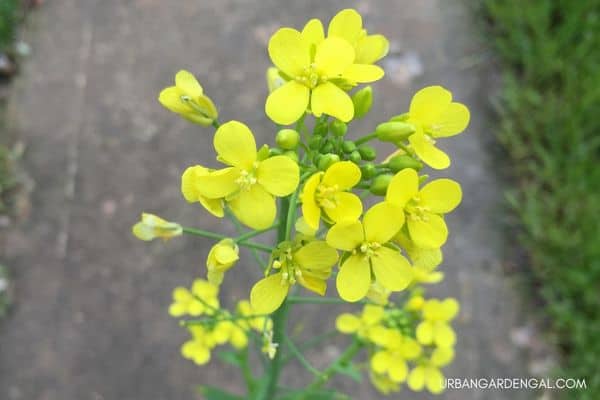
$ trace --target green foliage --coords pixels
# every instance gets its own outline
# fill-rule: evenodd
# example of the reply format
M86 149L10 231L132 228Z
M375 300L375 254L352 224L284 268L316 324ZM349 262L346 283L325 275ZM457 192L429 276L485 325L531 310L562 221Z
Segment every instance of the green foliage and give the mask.
M20 5L20 0L0 0L0 50L9 46L13 42L15 33L15 27L19 19Z
M565 355L562 374L586 378L588 389L577 394L579 399L600 399L600 369L596 366L600 355L600 238L600 119L597 115L600 95L600 1L541 0L537 1L505 0L484 0L482 9L490 24L492 42L505 67L504 86L499 101L500 119L499 138L506 148L514 174L518 177L518 186L508 197L523 226L522 242L529 252L535 276L541 285L541 293L547 303L547 309Z

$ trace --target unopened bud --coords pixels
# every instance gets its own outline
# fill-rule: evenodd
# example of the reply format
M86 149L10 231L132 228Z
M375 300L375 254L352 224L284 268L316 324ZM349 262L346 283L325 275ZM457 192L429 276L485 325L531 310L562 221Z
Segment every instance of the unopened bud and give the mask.
M356 151L351 152L349 156L348 155L349 160L357 164L362 160L362 158L359 152L355 150Z
M330 123L330 129L334 136L340 137L344 136L347 132L347 126L344 122L337 120L335 120Z
M410 168L414 169L418 171L423 167L422 163L407 155L399 155L391 158L388 163L389 168L393 171L396 172L406 168Z
M415 127L411 124L404 122L386 122L378 125L375 131L379 140L387 142L392 142L401 141L406 139L415 132Z
M299 133L295 130L291 129L280 129L276 135L276 142L278 146L284 149L288 150L292 150L296 148L299 143L300 137Z
M371 86L366 86L360 90L355 93L352 97L354 108L354 118L361 118L369 112L372 106L373 98L372 90Z
M352 141L344 141L342 145L342 150L346 153L351 153L356 150L356 144Z
M324 171L325 170L334 163L340 161L339 155L330 153L322 156L319 161L318 166L319 169Z
M409 117L409 113L404 113L392 117L391 119L390 117L390 121L395 122L402 122L407 121Z
M370 161L374 160L377 156L377 154L376 150L372 147L367 145L363 145L358 148L358 150L363 160Z
M372 163L365 163L365 164L361 166L361 173L363 178L368 179L372 178L375 174L376 172L376 168L374 164Z
M292 150L288 150L283 153L283 155L291 159L297 163L299 161L298 156L296 152Z
M383 196L385 195L390 182L394 175L388 174L384 174L376 177L373 181L370 188L369 187L370 192L376 195Z

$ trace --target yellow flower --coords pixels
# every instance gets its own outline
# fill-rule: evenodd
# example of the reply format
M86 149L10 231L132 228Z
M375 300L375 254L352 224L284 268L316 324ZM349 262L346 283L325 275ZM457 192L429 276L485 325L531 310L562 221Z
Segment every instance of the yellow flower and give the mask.
M150 241L156 238L161 238L166 240L183 234L182 228L179 224L167 221L153 214L147 213L142 213L141 220L132 227L132 232L135 237L141 240Z
M439 368L450 363L454 357L454 351L450 348L438 348L433 351L430 358L413 369L409 374L407 383L410 389L417 391L421 391L425 387L433 394L441 394L444 390L444 377Z
M196 79L190 72L182 70L177 73L175 79L175 86L169 87L163 90L159 96L159 101L163 106L190 121L205 126L211 125L218 116L218 112L211 99L203 94L203 89Z
M385 310L382 306L368 304L363 307L360 317L350 313L344 313L339 315L336 319L336 329L340 332L346 334L356 334L359 338L368 339L373 336L373 332L376 332L381 325L380 324L383 319L385 314Z
M370 366L373 371L378 374L387 374L392 381L397 382L402 382L406 380L408 373L408 367L406 361L416 359L421 353L422 349L418 342L412 338L402 335L395 330L394 340L389 342L392 345L387 348L379 350L371 357Z
M419 179L416 171L412 169L404 169L397 173L391 180L387 190L386 201L391 203L403 209L406 216L406 222L411 239L417 247L433 249L441 247L446 241L448 234L448 230L442 215L451 211L458 206L462 198L462 192L459 184L449 179L438 179L429 183L419 190Z
M246 318L238 320L238 323L245 327L253 329L260 332L264 331L268 331L272 329L272 320L267 317L261 316L254 318L247 318L249 317L258 314L252 307L248 300L243 300L237 303L237 312L242 316Z
M338 37L330 37L313 46L305 40L300 32L291 28L281 28L270 39L268 49L271 60L288 81L282 86L273 91L267 99L265 106L266 113L276 123L286 125L293 123L301 117L310 105L312 113L317 117L326 114L345 122L351 121L354 114L354 107L350 97L343 88L359 83L370 82L380 79L384 73L382 69L375 65L357 64L355 51L350 43Z
M434 343L439 347L451 347L455 344L456 336L449 323L457 314L459 310L459 303L453 298L448 298L443 301L435 299L427 300L423 307L423 321L417 326L416 333L417 340L421 343L428 345Z
M470 117L469 110L465 105L452 101L452 93L440 86L429 86L418 91L412 98L407 121L415 126L416 130L408 139L411 146L422 161L435 169L444 169L450 166L450 160L446 153L435 146L435 139L457 135L467 128Z
M286 297L291 286L297 282L307 289L321 295L325 295L326 287L326 281L331 273L331 269L338 259L337 251L330 247L323 241L312 241L296 250L289 245L279 251L271 267L279 271L262 279L253 286L250 297L252 308L261 314L267 314L277 310Z
M390 393L400 391L400 385L389 378L388 374L378 374L370 370L369 376L372 383L375 388L381 393L385 395L389 395Z
M199 188L200 184L197 178L209 175L212 171L200 165L196 165L187 168L184 172L181 179L181 191L187 202L191 203L198 202L208 211L213 215L217 217L224 217L223 200L221 199L211 199L207 198L201 194Z
M276 216L276 205L275 196L281 197L289 195L296 190L299 182L299 166L287 156L276 156L265 159L258 159L255 140L249 128L243 123L236 121L230 121L220 126L214 137L214 146L218 155L217 159L230 166L201 176L197 176L197 189L199 194L209 199L224 199L236 217L244 224L254 229L263 229L272 225Z
M351 302L357 301L365 297L371 285L371 274L385 288L392 291L399 291L405 289L412 280L412 270L410 264L398 251L386 246L402 227L404 220L404 215L399 208L389 203L382 202L369 209L365 214L362 223L358 221L342 221L333 226L327 234L326 241L332 247L349 252L350 254L341 265L336 281L336 285L341 298Z
M400 232L395 239L407 253L414 268L414 274L413 285L422 283L425 284L432 284L441 282L444 277L444 273L436 270L436 267L440 265L443 260L443 255L440 248L428 249L417 247L404 232Z
M330 222L338 222L346 219L351 220L356 220L362 213L362 203L359 197L347 191L356 185L361 180L361 172L359 167L355 164L349 161L341 161L332 164L325 172L318 172L312 175L306 182L301 196L303 217L306 223L313 229L318 229L321 216L321 211L324 211L326 219Z
M389 41L382 35L368 35L366 29L363 29L361 16L355 9L344 9L337 13L331 20L328 27L328 37L337 37L345 40L354 48L355 54L355 63L360 64L372 64L384 57L389 52ZM315 46L321 43L324 39L324 30L322 22L317 19L311 19L304 27L301 33L304 41L310 46Z
M188 328L192 336L192 339L184 343L181 348L181 353L184 358L192 360L195 363L199 365L204 365L210 361L211 354L210 351L216 345L210 336L210 332L203 325L196 325Z
M169 309L169 314L174 317L180 317L185 315L198 316L205 314L213 315L215 310L219 308L218 291L218 287L205 280L198 279L193 282L191 290L183 287L178 287L173 290L173 302Z
M369 300L377 304L384 305L388 303L388 299L392 292L384 287L382 284L376 281L372 283L366 296Z
M235 242L232 239L226 238L214 245L209 252L206 263L208 271L207 277L210 282L216 285L220 285L223 279L224 273L234 265L239 258L239 248Z
M270 93L280 87L285 83L285 79L281 76L277 68L273 67L269 67L267 70L266 75L267 84L269 92Z

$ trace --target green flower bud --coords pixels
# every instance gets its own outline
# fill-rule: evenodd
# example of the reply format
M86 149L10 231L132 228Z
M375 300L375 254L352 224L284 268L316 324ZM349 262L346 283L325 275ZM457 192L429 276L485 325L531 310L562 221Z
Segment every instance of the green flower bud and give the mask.
M283 155L291 159L297 163L299 161L298 156L296 152L292 150L288 150L283 153Z
M270 148L269 151L269 156L283 155L283 151L281 149L277 148Z
M319 169L324 171L325 170L331 165L336 162L340 161L340 157L336 154L328 153L329 154L324 154L319 161L318 166Z
M320 136L314 136L309 139L309 148L315 150L320 148L323 138Z
M373 177L374 176L376 172L376 168L374 164L369 162L362 165L361 168L362 177L365 179L369 179Z
M342 150L346 153L351 153L356 150L356 144L352 141L344 141L342 145Z
M378 125L375 131L379 140L387 142L394 142L404 140L408 138L412 134L415 132L415 127L411 124L404 122L386 122Z
M300 136L298 132L292 129L282 129L277 132L276 137L276 141L277 145L283 149L290 150L295 149L298 145L300 140Z
M270 149L268 145L266 144L264 144L257 152L257 161L262 161L266 159L270 156Z
M368 113L371 108L373 100L372 88L371 86L367 86L357 91L352 97L354 108L354 118L361 118Z
M374 160L377 156L376 150L372 147L367 145L363 145L358 148L358 150L363 160L370 161Z
M355 151L351 152L349 156L348 155L349 160L357 164L362 160L362 158L360 154L356 149Z
M407 155L399 155L391 158L388 163L389 168L393 171L396 172L406 168L411 168L416 170L420 170L423 166L421 162Z
M390 121L395 122L403 122L407 121L409 117L409 113L404 113L392 117L390 120Z
M330 123L330 129L335 136L340 137L344 136L347 132L347 126L344 122L337 120L335 120Z
M314 131L314 135L322 136L326 136L328 132L328 127L327 123L319 123L315 126Z
M384 174L376 177L373 181L369 189L374 195L383 196L385 195L390 182L393 177L393 174Z
M323 145L321 149L322 153L329 153L333 152L334 148L334 147L333 143L332 143L328 141L328 142L325 143L325 145Z

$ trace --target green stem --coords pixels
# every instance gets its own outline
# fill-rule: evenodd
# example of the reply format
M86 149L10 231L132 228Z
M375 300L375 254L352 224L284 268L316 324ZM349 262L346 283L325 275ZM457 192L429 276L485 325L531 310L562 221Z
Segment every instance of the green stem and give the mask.
M234 322L242 320L249 320L257 318L269 317L269 314L254 314L247 316L232 316L220 318L205 318L184 320L180 321L180 325L185 326L203 325L208 322L214 323L224 321L230 321Z
M316 376L320 376L321 372L310 364L310 363L303 355L293 342L288 336L285 336L286 345L304 368L308 371Z
M238 359L240 363L240 368L245 382L247 387L247 392L249 395L254 391L255 385L254 377L250 369L248 361L248 347L245 348L238 353Z
M328 381L338 368L343 367L349 363L354 357L358 351L362 348L362 344L356 339L333 363L322 372L320 376L315 379L295 400L302 400L307 398L310 393L320 388Z
M299 344L297 347L299 350L304 351L312 348L313 347L318 345L324 341L330 338L339 334L338 330L333 330L328 332L317 335L306 341ZM290 361L294 357L291 355L287 355L283 358L282 363L285 364Z
M365 143L377 137L377 133L375 132L373 132L360 138L355 141L355 144L358 145Z
M182 227L183 232L189 234L197 236L206 237L216 239L224 239L229 238L228 236L204 230L193 228L186 227ZM272 247L259 243L242 240L241 241L233 240L238 244L245 247L252 248L265 252L270 253L274 250Z
M264 233L274 229L278 227L279 226L279 222L275 222L273 225L267 228L258 230L253 230L246 233L242 234L236 238L233 238L234 242L239 243L251 238L258 236Z

